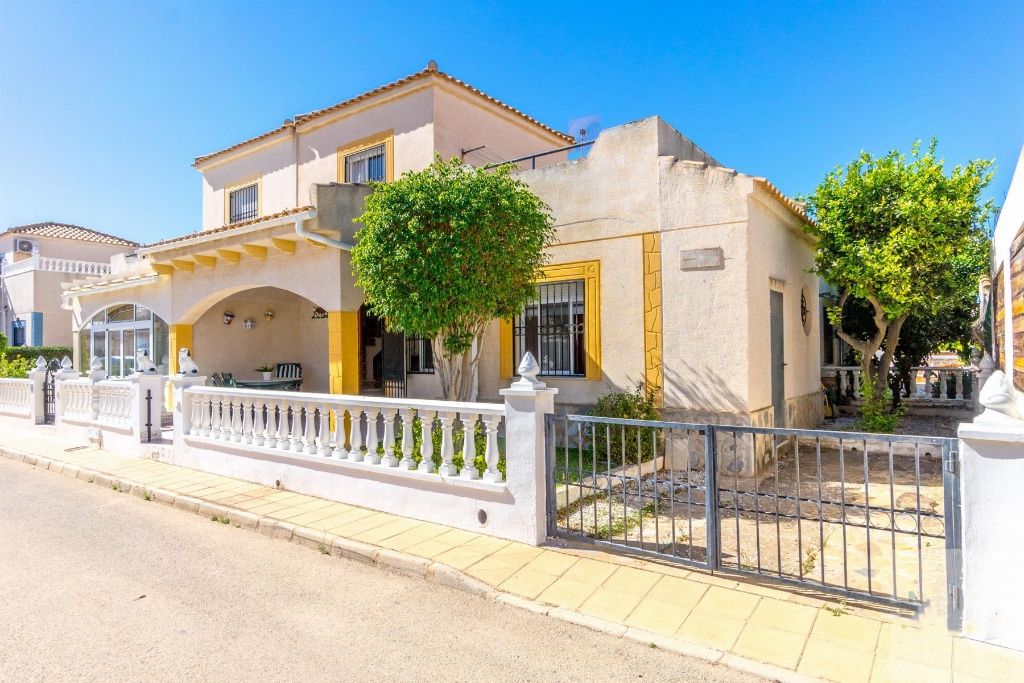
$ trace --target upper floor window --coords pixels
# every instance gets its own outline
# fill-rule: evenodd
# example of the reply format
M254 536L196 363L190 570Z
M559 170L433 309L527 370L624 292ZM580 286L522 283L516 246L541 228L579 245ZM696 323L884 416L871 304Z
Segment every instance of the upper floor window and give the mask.
M386 144L380 144L373 147L345 156L344 161L344 182L353 183L382 182L386 180Z
M547 283L538 285L535 297L513 322L513 347L514 359L521 359L528 350L536 357L541 369L540 375L569 376L586 376L585 309L585 280L570 280Z
M229 222L233 223L257 218L259 213L258 203L258 183L251 184L229 191L229 210L228 214Z

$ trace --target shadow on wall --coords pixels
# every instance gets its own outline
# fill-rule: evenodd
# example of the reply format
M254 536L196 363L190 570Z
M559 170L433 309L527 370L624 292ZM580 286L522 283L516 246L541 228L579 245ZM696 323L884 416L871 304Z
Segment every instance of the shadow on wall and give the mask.
M747 413L747 403L738 395L727 388L728 383L722 376L706 367L698 369L684 361L680 361L675 364L678 368L670 369L664 365L666 404L666 409L672 409L713 413ZM677 397L676 405L670 405L673 396Z

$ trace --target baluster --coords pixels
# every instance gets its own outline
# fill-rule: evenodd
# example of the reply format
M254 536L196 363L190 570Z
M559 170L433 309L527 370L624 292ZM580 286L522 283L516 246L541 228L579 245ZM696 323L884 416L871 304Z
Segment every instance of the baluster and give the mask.
M395 467L400 463L394 453L395 439L395 434L394 430L397 411L396 409L383 409L384 423L384 440L383 447L384 455L382 461L385 466L391 467Z
M844 398L847 396L848 388L848 378L846 370L839 370L839 382L840 396Z
M269 400L266 404L266 435L263 444L269 448L276 448L278 444L277 435L278 426L277 419L278 400Z
M497 434L499 424L501 419L501 415L485 415L483 418L486 434L486 441L485 458L487 466L483 476L484 480L490 482L501 482L503 478L498 466L500 456L498 447Z
M328 406L321 404L318 408L317 414L318 416L318 437L319 443L318 454L324 457L330 457L331 453L331 449L330 438L331 434L330 425L330 415Z
M475 462L476 455L475 438L475 434L478 416L475 414L461 414L460 417L463 427L464 440L463 447L463 456L464 464L460 474L461 478L473 480L480 478Z
M292 452L302 452L304 448L302 414L302 408L300 402L290 402L291 414L291 429L290 444Z
M432 473L436 470L433 461L433 443L432 438L433 422L436 415L436 411L430 411L420 410L419 415L421 422L421 450L420 448L421 459L417 469L421 472Z
M367 451L365 459L369 464L381 464L381 459L378 450L378 419L380 411L378 408L368 408L366 412L367 421L366 446Z
M204 394L200 394L201 415L200 430L199 435L203 437L209 437L211 433L212 407L211 396Z
M359 406L354 406L349 409L351 427L349 459L354 462L360 462L363 460L362 447L362 410Z
M242 438L242 432L240 403L240 399L235 398L231 398L230 403L230 418L231 441L236 442L241 442Z
M295 418L287 401L282 401L279 405L278 425L277 446L280 450L288 451L291 447L289 436L291 428L291 424L290 420Z
M304 404L303 410L305 421L304 425L305 429L305 440L306 446L304 451L308 454L313 455L317 454L316 434L317 432L315 405L311 404Z
M416 470L416 464L413 458L413 427L415 416L415 410L411 408L401 408L400 413L402 424L402 441L401 446L402 458L399 464L399 468L407 470Z
M964 399L964 385L963 376L964 372L962 369L954 370L955 378L955 399Z
M221 422L220 403L220 399L218 395L215 394L210 396L210 421L209 438L220 439L220 426Z
M856 400L861 398L861 369L857 369L853 371L853 396Z
M947 382L948 374L946 370L939 370L937 374L939 378L939 399L945 399L947 396Z
M339 404L334 411L335 429L334 448L331 456L344 460L347 456L347 452L345 448L345 411Z
M253 409L255 405L254 401L247 399L241 400L242 420L242 442L246 444L253 444L254 438L252 416Z
M200 434L202 423L202 396L199 394L192 394L191 412L190 421L189 435L195 436Z
M439 469L439 473L448 476L456 476L458 471L452 461L454 456L453 431L453 421L456 414L453 412L441 412L437 415L441 425L442 434L441 445L441 454L442 463Z
M262 400L254 400L253 405L253 438L252 443L257 446L263 446L265 443L265 436L264 413L266 402Z

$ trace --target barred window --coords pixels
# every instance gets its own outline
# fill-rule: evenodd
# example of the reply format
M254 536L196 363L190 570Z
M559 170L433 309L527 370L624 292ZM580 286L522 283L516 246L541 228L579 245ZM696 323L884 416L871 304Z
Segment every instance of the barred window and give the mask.
M381 144L368 149L345 156L345 182L352 183L365 183L373 181L386 181L385 145Z
M585 280L573 280L538 285L535 298L513 322L513 368L528 351L534 355L541 368L540 375L581 377L586 375L585 314Z
M423 337L406 337L406 372L412 374L419 373L434 374L434 367L431 340Z
M229 196L229 222L232 223L253 219L258 217L258 185L255 183L230 191Z

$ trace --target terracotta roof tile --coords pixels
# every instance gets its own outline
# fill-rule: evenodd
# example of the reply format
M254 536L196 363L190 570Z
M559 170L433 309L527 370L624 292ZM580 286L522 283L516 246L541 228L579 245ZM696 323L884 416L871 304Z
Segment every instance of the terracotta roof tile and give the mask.
M32 224L11 227L4 234L23 234L54 238L98 243L129 247L136 247L139 243L76 225L53 222L41 222Z
M212 153L196 157L192 166L198 166L205 162L256 142L267 139L281 132L369 99L402 86L422 79L436 77L463 89L496 105L516 115L531 124L570 143L574 141L573 137L548 126L519 110L448 74L438 70L436 63L430 62L426 68L402 78L325 108L296 116L293 121L287 121L275 129Z
M248 220L232 223L216 228L205 230L201 230L143 245L143 249L166 245L194 238L216 234L288 216L313 210L314 206L303 206Z

